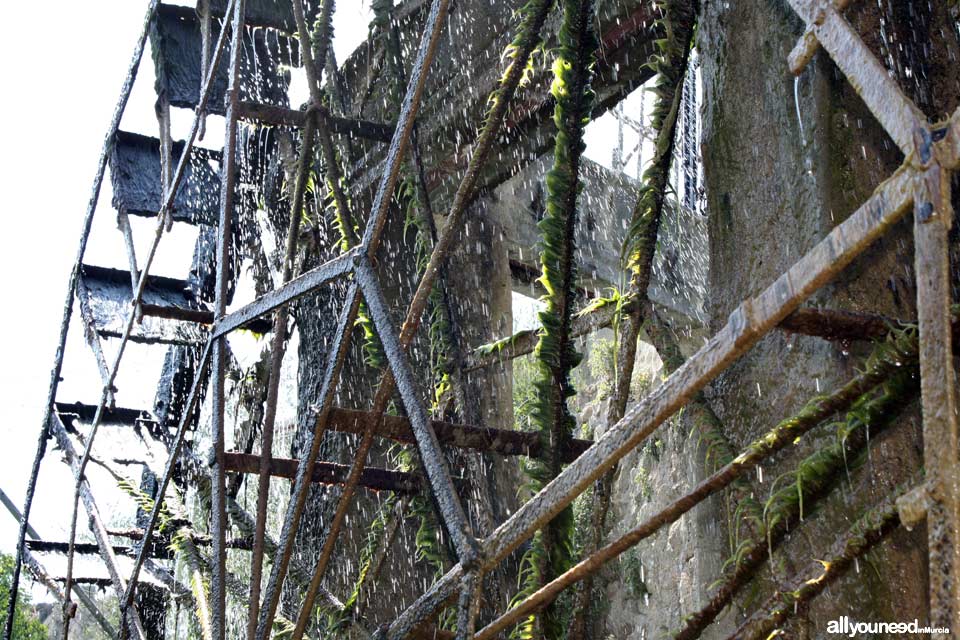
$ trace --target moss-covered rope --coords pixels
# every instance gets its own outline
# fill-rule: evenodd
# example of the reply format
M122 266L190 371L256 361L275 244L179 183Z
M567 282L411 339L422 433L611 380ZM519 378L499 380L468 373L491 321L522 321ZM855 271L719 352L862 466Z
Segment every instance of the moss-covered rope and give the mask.
M575 299L576 264L574 236L577 222L577 200L580 189L579 172L584 145L583 136L594 98L590 85L597 42L593 31L594 3L589 0L563 0L563 14L551 93L556 101L554 116L557 133L554 150L554 163L546 178L547 199L545 216L539 224L541 232L541 283L546 291L543 301L547 304L540 314L542 327L535 353L539 376L535 384L538 396L532 411L532 422L540 434L546 455L542 460L527 460L524 468L534 491L539 490L563 470L560 452L572 436L575 421L567 405L567 399L575 394L569 374L581 359L574 346L571 330ZM572 563L574 521L572 508L567 507L536 535L522 561L523 587L517 597L522 598L567 569ZM550 605L538 620L533 615L515 630L520 637L542 637L550 640L563 637L564 619L558 607Z

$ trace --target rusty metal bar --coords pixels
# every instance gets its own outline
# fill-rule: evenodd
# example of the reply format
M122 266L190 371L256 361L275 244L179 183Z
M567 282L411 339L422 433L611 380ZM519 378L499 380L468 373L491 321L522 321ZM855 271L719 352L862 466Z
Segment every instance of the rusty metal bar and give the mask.
M288 318L288 307L284 305L277 308L274 316L267 395L261 431L261 449L253 552L251 564L247 638L254 638L259 610L266 519L269 494L272 448L282 365L286 346ZM282 285L289 282L294 273L303 199L311 163L315 132L314 120L310 119L303 130L290 213L281 278Z
M542 444L537 433L468 425L431 420L430 427L441 444L461 448L494 453L507 456L524 456L536 458L542 456ZM325 427L329 430L363 435L367 423L373 419L371 412L334 408ZM414 445L416 440L407 418L386 415L381 418L373 432L375 436ZM592 441L572 438L567 448L560 453L564 463L572 462L592 445Z
M689 398L781 321L803 301L833 277L904 214L912 202L912 182L916 173L908 166L903 166L879 187L861 207L831 232L757 297L745 300L731 315L726 326L662 384L631 410L585 453L520 508L483 542L485 569L490 569L554 516L623 456L646 438L665 420L675 413ZM386 638L400 638L458 587L465 568L458 564L400 616L387 630Z
M354 282L349 288L328 353L320 393L318 415L315 428L306 445L305 464L299 465L291 492L291 497L284 520L268 583L265 590L256 632L256 640L267 640L277 609L284 579L290 564L297 533L309 490L314 464L317 459L328 415L332 406L333 395L347 353L360 301L359 289Z
M927 521L930 587L930 626L960 630L960 436L957 423L956 374L953 362L951 320L951 294L948 237L953 215L950 202L950 174L936 163L922 173L915 183L914 214L915 261L919 323L921 384L924 451L927 494ZM933 634L932 637L949 637L945 634Z
M154 498L154 506L143 532L142 541L131 574L126 591L120 600L120 608L123 612L132 604L139 573L145 561L158 522L164 499L186 437L199 395L200 389L211 351L211 342L208 342L201 356L187 400L179 421L176 435L170 447L167 463Z
M352 270L356 256L360 253L356 249L347 252L293 279L286 284L262 296L256 300L221 318L215 322L212 334L214 338L219 338L253 320L283 305L287 304L327 283L346 275Z
M842 310L811 308L799 308L782 321L777 328L783 331L816 337L831 341L874 340L881 339L901 322L896 319L875 314Z
M229 525L226 514L225 455L225 383L227 347L227 336L220 336L212 340L212 372L211 376L213 461L211 533L213 538L210 601L212 640L226 640L226 594L227 590L226 547L226 536ZM231 47L226 98L225 133L221 171L220 209L216 253L216 288L214 312L218 321L226 314L228 284L230 275L232 250L232 226L234 211L238 122L236 113L240 89L240 69L243 46L245 0L235 0L231 22Z
M414 474L377 468L366 467L361 477L360 486L377 491L389 491L401 494L410 494L417 493L422 489L420 478ZM341 485L346 481L349 469L347 465L321 461L316 461L314 465L311 482L316 484ZM226 452L225 457L225 471L252 474L260 473L263 456L238 452ZM271 476L294 479L301 461L297 459L281 458L270 458L267 472Z
M428 415L423 405L416 382L405 353L406 346L400 342L391 325L389 312L375 273L368 264L361 264L356 273L364 298L380 339L412 430L416 439L418 451L432 489L433 497L437 504L460 561L466 566L471 566L478 560L479 546L455 489L436 434L431 428Z
M914 131L927 121L922 113L903 93L851 26L836 9L832 0L788 0L796 13L805 21L815 37L829 54L870 110L906 156L910 157L914 150Z

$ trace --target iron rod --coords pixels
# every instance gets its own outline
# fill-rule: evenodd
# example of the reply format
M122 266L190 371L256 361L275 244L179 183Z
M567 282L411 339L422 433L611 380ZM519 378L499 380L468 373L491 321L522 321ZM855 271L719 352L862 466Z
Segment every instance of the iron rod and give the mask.
M485 569L489 570L561 510L623 456L642 442L693 395L841 270L901 217L912 203L912 182L916 173L906 165L878 187L867 201L755 298L746 299L731 315L725 326L693 356L631 410L586 452L521 507L483 542ZM388 628L387 638L400 638L456 590L464 571L459 563L412 605Z
M405 353L406 345L402 345L390 325L389 312L376 275L368 264L358 267L356 275L385 353L417 444L417 448L432 489L433 497L439 505L440 512L449 533L458 557L466 567L478 561L479 547L455 489L438 439L432 428L412 371Z
M212 340L212 372L211 379L212 413L213 467L211 531L213 543L212 551L213 555L210 600L212 640L225 640L227 620L226 609L226 537L229 526L226 515L225 450L225 384L227 345L226 335ZM225 118L226 122L221 170L220 208L216 252L216 288L214 313L217 321L226 314L229 281L232 268L232 225L234 212L238 122L236 113L240 89L240 69L243 46L245 0L235 0L231 21L232 31Z
M251 564L247 637L251 639L255 636L260 597L266 521L270 483L273 440L281 372L287 338L288 306L279 306L274 315L266 404L261 431L261 452L259 468L255 531ZM304 128L298 161L285 248L281 278L282 285L290 281L294 271L304 193L311 163L315 129L312 118Z
M433 0L423 28L424 29L417 56L412 66L410 78L400 110L396 128L388 150L382 174L371 209L371 213L362 241L362 246L369 257L374 258L378 249L380 237L398 179L403 157L407 148L426 82L427 72L436 52L439 39L449 8L449 0Z
M275 617L284 580L291 561L297 533L310 487L314 464L317 459L328 415L332 406L333 396L348 349L360 301L359 290L355 282L349 288L328 353L320 391L318 415L315 428L306 445L305 463L298 466L297 474L291 489L291 497L284 520L267 587L264 592L257 629L256 640L267 640Z
M361 477L360 486L377 491L389 491L402 494L418 493L422 488L421 478L416 474L366 466ZM346 465L321 461L316 461L311 479L312 482L333 485L342 485L346 479L350 468ZM259 474L262 466L263 456L238 452L226 452L225 462L227 471L248 474L252 473ZM298 468L302 461L297 459L271 457L267 470L268 476L272 476L294 479ZM263 550L264 541L260 541Z
M315 290L319 287L336 279L346 275L352 270L354 261L359 252L355 248L291 280L286 284L219 319L215 322L212 334L214 338L219 338L247 323L283 305L289 304L298 298Z

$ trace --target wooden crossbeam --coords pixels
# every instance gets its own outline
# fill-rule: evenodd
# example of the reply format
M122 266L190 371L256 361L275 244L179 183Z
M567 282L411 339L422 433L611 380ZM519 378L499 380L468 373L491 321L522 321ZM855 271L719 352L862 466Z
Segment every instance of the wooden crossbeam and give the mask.
M445 445L512 456L519 455L537 458L544 453L538 434L531 432L515 431L466 425L440 421L430 421L439 443ZM335 431L358 434L362 434L372 414L367 412L335 408L331 412L327 428ZM408 444L415 444L414 436L407 418L385 415L374 431L376 436ZM574 438L562 454L564 462L571 462L590 447L593 442Z
M952 219L950 200L950 174L934 164L915 182L914 225L917 302L919 318L920 359L924 449L924 464L927 476L927 521L930 587L930 625L940 628L960 629L960 461L960 437L957 420L956 375L953 360L950 304L951 300L948 234ZM931 635L946 638L946 634Z
M361 476L360 485L368 489L379 491L383 490L403 494L419 493L422 485L419 477L414 474L383 469L366 467ZM349 466L330 462L318 461L313 466L312 483L337 485L341 485L345 482L349 472ZM252 474L259 473L261 457L257 455L238 452L225 452L225 471ZM270 476L295 479L300 460L296 459L280 458L270 458Z

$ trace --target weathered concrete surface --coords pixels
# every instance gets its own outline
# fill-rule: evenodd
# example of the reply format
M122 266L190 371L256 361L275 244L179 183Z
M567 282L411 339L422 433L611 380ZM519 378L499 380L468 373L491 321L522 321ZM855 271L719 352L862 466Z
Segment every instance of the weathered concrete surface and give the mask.
M120 131L116 135L115 145L110 157L110 173L113 192L113 207L130 214L146 216L156 216L162 201L160 148L158 138ZM220 153L194 147L173 203L173 220L210 225L216 224L219 202L220 182L219 169L211 166L211 161L218 162ZM185 146L181 140L173 144L173 156L179 159Z
M166 96L172 106L193 109L197 106L204 78L201 74L201 26L195 10L191 8L161 4L151 34L151 47L156 73L156 89L158 96ZM246 29L240 70L241 88L241 100L280 106L288 106L287 94L289 75L281 70L280 64L299 66L299 51L296 41L271 29ZM228 56L222 56L207 104L207 113L221 115L225 113L225 97L228 75ZM211 55L220 33L219 22L214 20L211 27ZM258 24L257 4L272 4L266 1L247 7L246 12L254 18L250 24ZM284 6L289 10L290 2L282 2Z
M769 284L855 208L900 162L899 154L822 51L798 81L799 105L794 100L794 81L786 69L786 57L803 28L785 2L756 1L706 4L699 34L705 98L703 149L708 198L710 271L707 310L711 329L716 331L739 302ZM740 447L796 411L813 395L833 388L851 376L866 348L851 349L817 339L774 332L717 379L707 393L731 440ZM895 620L927 617L923 532L899 533L870 557L871 569L847 577L831 589L831 597L818 598L789 628L794 633L803 628L818 638L825 633L825 622L844 614L860 620ZM922 459L915 419L907 415L899 425L871 443L870 464L850 474L851 485L833 493L818 513L792 534L778 561L787 570L816 555L862 511L920 466ZM832 307L881 313L902 318L915 317L911 284L912 246L908 220L866 252L810 302ZM816 447L833 441L832 431L823 428L779 459L764 466L766 483L754 485L760 499L768 497L771 482ZM879 8L859 6L852 13L878 55ZM751 609L754 600L742 597L732 619ZM752 588L765 595L768 583L762 581Z
M622 174L618 175L591 161L584 160L582 173L584 185L580 198L580 217L575 239L577 248L579 279L581 288L600 290L606 287L618 286L622 280L618 250L630 221L637 192L635 183ZM510 259L539 270L540 255L539 244L541 235L537 225L544 215L546 194L546 174L553 163L553 153L543 156L526 166L486 198L502 230Z

